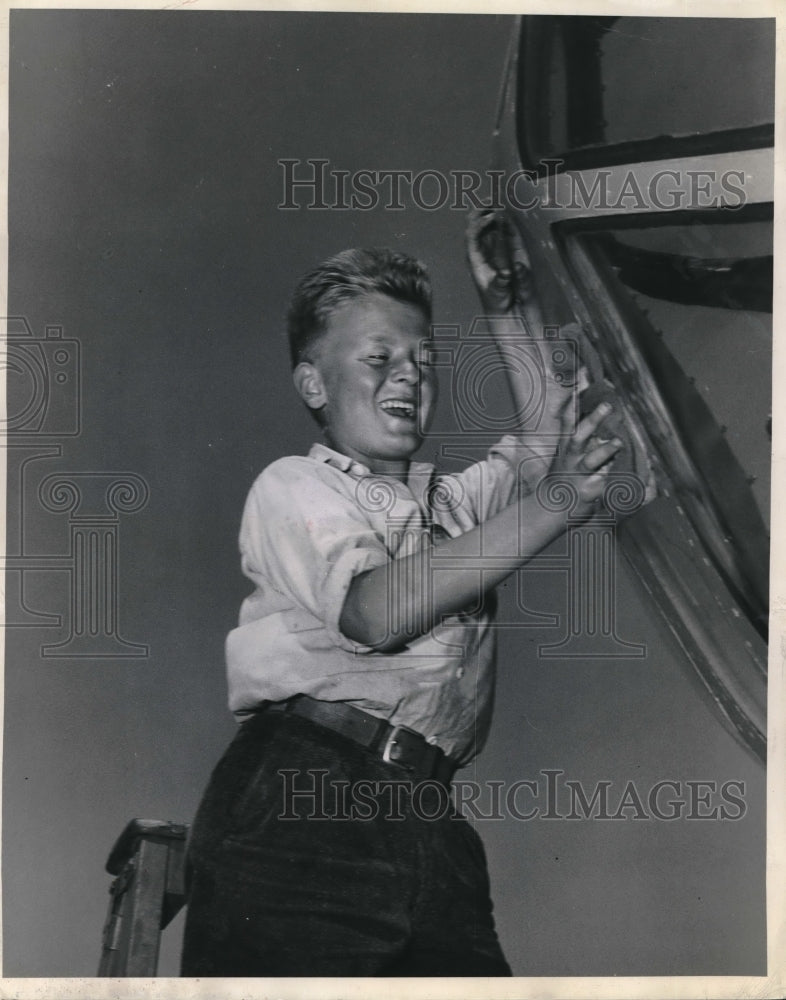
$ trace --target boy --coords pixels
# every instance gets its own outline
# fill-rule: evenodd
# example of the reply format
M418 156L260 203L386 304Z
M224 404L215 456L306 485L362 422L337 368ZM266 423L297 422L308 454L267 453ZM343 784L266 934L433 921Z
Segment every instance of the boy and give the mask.
M431 318L431 289L423 267L410 257L388 251L353 251L331 258L302 280L294 295L288 324L296 390L322 427L325 440L304 457L282 458L263 472L251 489L240 532L243 569L255 585L227 642L230 705L243 725L214 773L193 828L190 856L193 872L181 971L190 976L510 976L494 930L485 858L479 837L449 801L449 780L481 749L489 723L493 686L493 631L483 597L564 530L564 516L543 508L532 491L545 471L569 477L579 497L571 516L591 513L620 440L601 441L596 433L611 409L605 403L565 434L561 449L533 450L532 439L506 435L483 461L457 475L437 477L431 467L412 461L436 406L436 374L423 359ZM480 244L496 220L487 213L470 222L470 262L487 311L511 310L513 277L491 266ZM571 391L550 380L546 420L566 423ZM453 570L438 569L442 557L452 560Z

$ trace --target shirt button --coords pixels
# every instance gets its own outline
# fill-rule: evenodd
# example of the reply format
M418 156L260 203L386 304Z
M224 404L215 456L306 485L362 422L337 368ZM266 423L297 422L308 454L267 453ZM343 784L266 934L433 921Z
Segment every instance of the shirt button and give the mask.
M463 677L465 670L466 669L462 666L461 666L457 668L456 673L456 677L460 679Z

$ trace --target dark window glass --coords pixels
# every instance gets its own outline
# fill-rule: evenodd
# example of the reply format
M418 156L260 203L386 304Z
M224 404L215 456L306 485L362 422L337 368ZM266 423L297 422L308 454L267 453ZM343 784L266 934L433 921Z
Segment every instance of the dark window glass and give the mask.
M752 480L752 489L764 522L769 521L770 443L772 328L771 306L772 290L772 221L742 224L665 226L608 233L604 241L610 264L687 376L710 409L743 470Z
M740 130L749 134L758 126L768 126L774 119L775 32L773 19L590 17L532 17L524 20L519 72L519 119L522 159L530 165L545 157L560 157L584 149L646 141L691 140L702 134ZM760 144L742 139L733 144L739 148Z
M649 217L647 225L627 226L622 220L615 227L565 235L564 248L599 329L598 349L652 441L668 482L729 588L756 628L765 628L768 584L769 543L766 527L769 512L771 368L772 222L758 217L728 223L726 215L701 216L676 224Z

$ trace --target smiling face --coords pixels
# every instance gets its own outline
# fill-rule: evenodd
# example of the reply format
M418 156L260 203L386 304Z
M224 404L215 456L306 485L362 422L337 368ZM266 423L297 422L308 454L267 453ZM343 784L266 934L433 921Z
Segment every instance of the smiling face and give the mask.
M307 406L321 410L326 438L334 449L368 466L374 472L405 478L410 459L422 442L422 431L429 426L436 400L436 378L434 370L422 363L423 343L429 339L429 321L418 306L375 292L347 300L331 313L324 333L317 343L312 362L301 363L295 370L295 384Z

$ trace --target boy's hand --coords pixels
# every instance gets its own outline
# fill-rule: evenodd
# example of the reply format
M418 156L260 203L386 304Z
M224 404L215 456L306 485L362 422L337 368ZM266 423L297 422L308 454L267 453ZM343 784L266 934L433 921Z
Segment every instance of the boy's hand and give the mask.
M533 409L531 421L521 424L519 431L522 436L522 454L525 448L531 453L522 467L525 482L530 489L550 470L559 442L572 435L575 421L582 405L582 396L588 385L587 370L580 362L571 342L571 326L562 329L566 336L558 352L553 349L554 341L534 340L533 347L538 353L542 372L538 391L542 394L543 406L538 412ZM511 388L515 395L515 373L509 373ZM616 436L617 432L605 434L606 440ZM558 365L555 360L558 356L563 358L563 365ZM613 412L606 420L614 420Z
M614 458L624 442L618 437L603 441L598 435L599 428L612 412L612 405L604 401L579 422L571 434L570 427L564 425L566 439L563 445L559 448L549 471L552 475L565 474L577 492L579 504L572 514L590 513L594 503L602 498L606 485L606 480ZM566 413L565 423L570 418Z
M492 209L474 209L470 212L466 233L466 245L469 264L483 306L490 313L511 313L516 305L523 306L533 304L535 299L530 260L518 230L507 221L504 216Z

